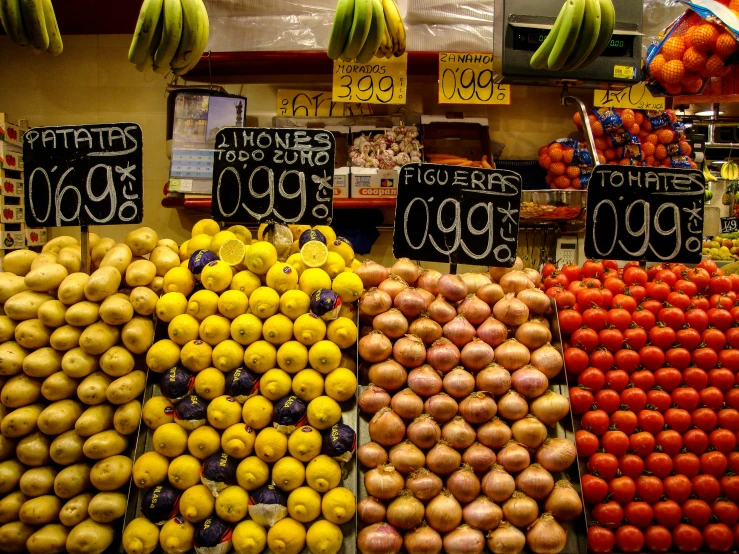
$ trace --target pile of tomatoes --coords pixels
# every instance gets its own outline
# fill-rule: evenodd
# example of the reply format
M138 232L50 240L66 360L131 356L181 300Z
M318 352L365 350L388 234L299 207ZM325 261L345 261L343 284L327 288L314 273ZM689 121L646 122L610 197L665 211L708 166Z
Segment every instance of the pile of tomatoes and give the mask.
M646 268L632 262L620 269L614 261L586 261L582 266L566 265L560 270L549 264L543 268L544 288L558 305L572 410L581 425L575 436L578 453L589 472L582 478L582 491L594 524L588 528L588 542L591 552L729 551L739 544L739 452L736 448L739 431L739 275L726 275L708 260L691 269L681 264L661 264Z

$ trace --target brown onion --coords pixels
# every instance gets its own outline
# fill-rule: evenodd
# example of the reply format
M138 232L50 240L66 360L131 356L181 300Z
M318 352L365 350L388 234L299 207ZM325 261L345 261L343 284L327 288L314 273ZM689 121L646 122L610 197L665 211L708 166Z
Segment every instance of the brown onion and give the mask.
M445 392L456 399L460 399L464 398L474 391L475 387L475 377L468 371L462 367L458 366L443 377L443 387Z
M524 266L523 262L520 257L516 257L513 266L509 268L503 267L491 266L489 269L489 273L491 278L494 282L498 282L502 276L512 271L517 270L523 270Z
M491 393L495 396L500 396L509 390L511 385L511 376L510 372L495 362L485 368L476 375L476 386L478 390Z
M361 554L395 554L399 552L403 545L403 539L396 529L392 526L386 523L377 523L361 529L357 537L357 545Z
M425 290L431 293L435 296L439 295L438 280L442 275L439 271L432 269L422 269L416 283L416 286Z
M488 536L487 541L488 548L495 554L518 554L524 549L526 542L526 537L519 529L505 521L502 521L497 528L492 531Z
M441 438L445 441L453 448L459 450L465 449L474 443L476 438L476 433L474 428L460 416L456 416L449 422L445 424L441 431Z
M407 335L397 340L392 347L393 356L396 361L407 368L414 368L419 366L425 362L426 356L426 348L424 343L419 337L412 335Z
M387 521L397 529L408 530L414 528L423 521L425 511L423 503L412 495L411 491L404 489L389 505L387 509Z
M371 383L358 395L357 401L360 411L369 414L374 414L382 408L389 406L391 401L390 395L383 389Z
M443 335L458 347L460 348L471 341L476 335L476 330L468 320L463 315L459 315L443 326Z
M407 373L404 367L391 358L382 362L370 365L368 372L368 379L386 391L396 391L405 385L407 380Z
M497 409L496 403L492 396L488 393L478 391L471 394L459 403L459 411L462 417L467 421L474 424L478 424L486 422L490 420L496 415Z
M463 508L463 519L471 528L483 531L491 530L497 527L501 521L503 516L501 508L486 496L481 495Z
M429 526L441 533L446 533L457 527L461 523L462 517L462 509L457 500L453 497L449 491L444 490L431 500L426 507L426 520Z
M510 371L517 370L530 362L530 352L526 347L515 339L509 339L504 342L495 348L495 361Z
M449 274L445 274L440 277L437 283L440 294L449 301L455 302L464 299L468 293L467 287L465 283L459 275Z
M438 372L429 364L425 364L410 371L408 375L408 386L418 395L422 397L428 397L439 393L442 389L442 379Z
M479 338L492 347L498 346L508 338L508 329L505 324L490 316L478 327L476 331Z
M487 273L471 272L460 275L461 279L465 282L469 294L475 294L481 287L492 283L490 276Z
M529 321L532 321L540 323L545 326L545 327L551 331L551 326L549 321L546 317L542 316L531 316Z
M516 421L523 418L528 414L529 406L527 401L519 393L512 389L497 401L498 414L505 419L511 421Z
M364 292L360 298L358 304L360 313L369 316L375 316L390 309L392 305L392 298L385 292L377 288L371 288Z
M452 320L457 314L456 310L443 296L438 295L436 299L429 305L428 309L429 317L442 325Z
M440 372L445 373L458 365L461 358L461 354L457 346L448 339L441 337L428 348L426 355L427 362L435 369Z
M407 554L439 554L442 549L442 539L438 532L427 525L423 524L414 530L406 533L404 539L404 548Z
M530 360L532 365L538 369L550 379L556 376L561 372L563 365L563 359L559 351L550 344L547 344L532 352Z
M408 258L399 258L390 269L390 273L397 275L404 279L409 285L413 286L423 270Z
M497 453L496 462L503 466L508 473L516 473L521 471L530 465L530 456L526 447L512 440L511 440Z
M512 385L515 390L524 397L528 399L536 398L542 395L548 388L549 382L546 376L540 371L531 365L527 365L513 372L511 379Z
M475 326L479 325L489 317L491 313L491 309L489 305L474 294L470 294L461 302L457 309L458 313L465 316L470 323Z
M414 318L421 314L426 308L426 303L424 297L412 288L406 288L398 293L395 297L393 302L394 306L400 310L407 318Z
M426 454L426 467L431 471L441 476L449 475L461 464L461 454L449 446L445 441L441 440Z
M535 500L540 501L547 497L554 487L554 480L550 472L543 468L540 464L534 463L522 470L516 477L516 483L517 489L525 493Z
M401 337L408 331L409 325L405 316L396 308L392 308L386 312L376 315L372 323L374 329L380 331L386 336L391 339L396 339Z
M516 339L530 350L535 350L551 341L552 336L550 330L548 329L538 321L527 321L516 329L515 336Z
M466 504L472 501L479 495L481 487L480 482L472 467L467 464L463 464L449 476L446 481L446 487L461 504Z
M462 456L463 463L469 464L475 472L481 474L487 471L492 464L495 463L496 457L494 451L486 446L478 442L474 442L470 447L466 449Z
M386 511L384 504L374 497L368 496L360 501L357 505L357 511L360 521L366 524L371 524L385 521Z
M541 396L532 401L530 407L531 411L539 420L548 425L554 425L569 413L570 405L568 398L558 393L548 390Z
M526 527L535 521L539 514L538 506L536 501L520 491L516 491L502 506L505 520L518 527Z
M425 409L438 423L443 424L453 418L458 412L458 404L455 399L445 393L440 393L429 398L425 401L424 406Z
M371 260L366 260L354 269L354 273L358 275L362 281L365 289L376 287L385 279L388 277L389 273L388 269L381 265Z
M406 428L401 418L390 409L386 407L378 411L370 421L368 427L371 440L383 446L392 446L402 441L405 435Z
M393 395L390 405L393 411L405 420L414 419L423 413L423 400L414 392L409 387Z
M381 500L388 500L397 496L404 486L404 477L396 470L392 464L385 464L377 467L366 472L364 478L365 487L368 495L373 496Z
M460 354L460 358L463 366L469 370L474 372L482 369L492 363L495 357L495 353L492 347L477 337L464 346Z
M365 360L372 363L377 363L388 359L393 351L393 345L389 338L380 331L375 330L360 339L358 345L359 354Z
M542 282L542 277L540 273L536 270L532 268L524 268L523 270L532 281L537 288Z
M440 477L426 469L422 468L410 474L406 480L406 488L412 492L415 497L423 501L427 501L436 496L440 493L443 487L443 483Z
M425 315L423 315L412 322L409 328L409 333L418 337L423 341L425 345L429 345L441 338L443 333L442 326L437 322Z
M526 542L529 548L536 554L557 554L563 550L566 545L567 537L565 529L556 521L551 513L545 513L528 528L526 535Z
M526 273L522 271L514 270L501 277L499 282L505 293L513 293L517 294L523 290L536 288L533 282Z
M389 462L394 465L396 470L403 475L407 475L418 469L424 467L425 463L425 454L415 445L411 441L407 440L392 447L389 452Z
M571 521L579 517L583 508L581 498L568 480L560 480L555 485L553 490L547 499L544 505L544 509L552 514L557 520L565 522Z
M493 313L495 318L509 326L517 326L522 324L528 320L529 316L529 309L522 301L517 299L513 293L507 293L505 297L497 302L493 307Z
M483 533L466 525L462 525L444 536L443 541L444 552L448 554L480 554L483 550L485 546L485 539Z
M476 295L482 300L486 302L489 306L493 306L498 301L504 297L504 292L501 286L497 283L490 283L484 285L476 291Z
M416 288L412 290L414 290L423 297L424 301L425 309L428 309L430 305L435 299L435 295L421 288Z
M377 286L378 290L382 291L388 294L393 302L395 298L401 291L408 289L408 283L397 275L391 274Z
M544 441L544 443L540 446L536 452L536 460L546 469L551 472L555 472L564 471L571 466L577 457L577 451L574 443L568 439L562 438L552 438Z
M511 497L515 490L515 480L500 464L494 463L489 470L484 476L481 485L482 490L485 495L495 502L499 504Z
M511 428L514 440L531 449L537 449L547 438L547 427L542 423L532 414L528 414L527 416L514 422Z
M423 414L416 418L408 425L407 432L408 439L419 448L426 449L430 448L438 442L441 437L441 429L434 419L428 414Z
M375 442L369 442L359 446L357 449L357 456L360 462L364 467L372 469L377 467L377 466L386 464L388 460L388 454L382 446Z
M477 432L477 440L484 445L493 449L499 449L511 439L512 435L512 431L504 421L495 416L492 420L478 427Z
M517 295L517 298L527 305L531 314L542 315L546 313L551 308L551 301L549 296L545 292L535 288L520 291Z

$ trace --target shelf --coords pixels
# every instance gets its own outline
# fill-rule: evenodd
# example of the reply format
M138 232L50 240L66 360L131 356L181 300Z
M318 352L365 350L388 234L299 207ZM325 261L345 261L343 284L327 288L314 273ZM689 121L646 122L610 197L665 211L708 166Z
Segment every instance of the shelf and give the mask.
M334 209L393 209L396 204L395 198L370 199L356 198L340 198L333 201ZM163 207L168 208L210 211L212 202L211 198L192 198L188 199L180 197L164 197L161 203Z

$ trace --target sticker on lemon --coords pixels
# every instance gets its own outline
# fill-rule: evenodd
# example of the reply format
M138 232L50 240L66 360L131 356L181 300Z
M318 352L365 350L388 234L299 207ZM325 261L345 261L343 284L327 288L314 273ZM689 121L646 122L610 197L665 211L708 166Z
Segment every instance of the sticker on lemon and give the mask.
M232 397L223 395L215 399L208 405L207 412L207 417L210 424L217 429L226 429L230 426L240 422L242 409L240 404Z
M230 266L225 262L218 259L207 264L203 269L201 273L201 282L206 289L216 292L221 292L226 290L230 286L233 276L233 272Z
M266 274L271 267L277 262L277 252L275 246L267 242L262 241L251 245L245 257L244 261L248 269L254 273L260 275Z
M293 331L295 339L302 344L306 346L311 346L324 339L327 330L325 322L321 318L315 314L310 313L299 316L294 322Z
M204 290L200 290L193 293L187 303L187 308L186 312L200 321L204 320L208 316L217 314L219 297L215 292L206 289Z
M327 325L327 339L337 344L340 348L344 349L348 348L356 343L358 332L356 324L351 320L345 317L338 317Z
M213 365L219 370L223 372L228 372L237 368L243 365L244 353L244 348L234 340L224 340L216 345L212 354Z
M252 428L242 423L236 423L226 429L221 437L221 447L226 454L237 459L242 459L248 456L252 453L256 437L256 434Z
M320 396L309 402L307 409L307 418L310 425L320 430L324 430L329 428L341 420L341 408L335 400L327 396Z
M233 320L239 316L246 313L248 309L248 296L239 290L227 290L221 294L217 301L217 309L220 314L229 319Z
M272 480L277 487L286 492L290 492L303 484L305 477L305 467L300 461L290 456L286 456L278 460L274 465L272 471Z
M299 372L293 377L292 386L292 390L295 395L303 401L308 402L322 395L324 390L324 380L322 375L314 369L304 369Z
M319 431L307 424L296 429L288 438L288 451L292 457L302 462L308 462L319 454L320 454L322 446L322 437Z
M242 417L245 424L257 430L261 430L272 423L272 419L274 408L272 403L267 399L261 395L257 395L249 398L244 404L242 410Z
M252 520L244 520L239 523L233 531L232 538L232 544L234 549L237 554L259 554L265 549L267 538L267 534L263 527Z
M177 316L186 313L188 302L184 294L180 292L167 292L158 299L156 304L155 311L158 319L165 322L169 322Z
M279 295L274 289L264 286L256 289L249 297L249 306L252 313L261 318L265 319L277 313L279 306Z
M328 340L320 340L311 346L309 350L309 362L311 367L324 374L327 374L338 367L341 359L341 350L336 344Z
M285 342L278 348L276 357L277 363L280 368L289 373L296 373L306 368L308 361L308 351L306 346L295 340Z
M267 286L282 294L290 290L297 289L299 277L297 271L292 267L286 263L281 262L277 262L266 272L266 282Z
M282 314L276 314L271 316L264 322L262 332L265 340L274 345L280 345L290 340L293 335L293 323L291 319Z
M231 322L231 335L232 339L243 346L247 346L260 339L262 335L262 329L263 325L261 319L250 313L238 316Z
M250 492L260 487L266 483L270 475L269 466L262 460L256 456L249 456L241 461L237 468L236 477L239 486Z
M280 312L288 317L292 320L296 319L300 316L308 313L310 306L310 298L305 292L295 289L297 290L290 290L281 295L279 305Z
M270 369L275 367L276 361L276 350L273 345L263 340L259 340L249 345L245 351L244 356L244 364L251 370L257 373L264 373Z

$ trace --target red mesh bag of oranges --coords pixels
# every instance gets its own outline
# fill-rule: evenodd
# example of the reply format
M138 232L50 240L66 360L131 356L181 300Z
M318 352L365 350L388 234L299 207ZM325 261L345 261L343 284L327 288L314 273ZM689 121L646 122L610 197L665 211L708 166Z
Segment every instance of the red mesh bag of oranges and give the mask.
M690 8L667 27L648 49L647 60L647 84L653 94L674 96L700 94L710 78L722 77L730 71L730 66L739 62L739 0L702 0L700 6L688 1L680 1Z

